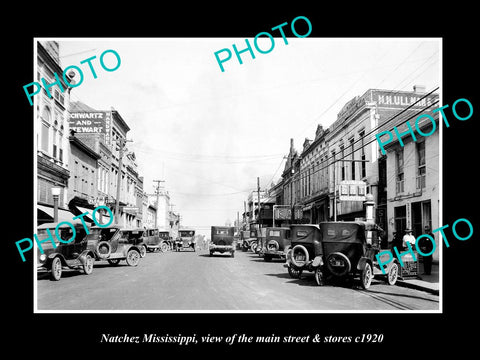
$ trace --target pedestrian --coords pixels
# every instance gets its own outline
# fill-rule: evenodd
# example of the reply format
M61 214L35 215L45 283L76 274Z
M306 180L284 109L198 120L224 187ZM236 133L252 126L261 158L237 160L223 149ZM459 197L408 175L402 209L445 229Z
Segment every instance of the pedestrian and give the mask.
M405 235L403 237L402 241L402 245L403 249L406 249L407 247L407 241L414 250L415 247L416 240L412 233L412 230L409 228L408 227L405 231Z
M433 244L431 240L430 239L426 237L422 237L419 241L418 246L422 253L428 254L432 252L433 248ZM427 256L423 256L424 272L422 275L429 275L431 274L432 262L433 254L431 254ZM424 227L424 234L429 235L434 240L434 236L429 226L428 225Z
M391 244L391 249L393 250L394 247L398 249L402 249L402 241L401 237L399 233L394 231L393 234L393 238Z

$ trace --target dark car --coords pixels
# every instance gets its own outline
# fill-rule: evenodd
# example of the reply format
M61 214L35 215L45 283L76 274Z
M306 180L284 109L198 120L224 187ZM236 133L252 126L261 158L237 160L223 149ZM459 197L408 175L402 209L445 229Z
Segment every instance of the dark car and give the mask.
M128 242L136 246L140 251L140 256L143 258L146 254L147 250L147 246L144 240L144 230L141 228L135 228L131 229L121 229L122 235L123 237L127 238Z
M313 271L324 263L322 258L323 252L321 243L322 239L322 233L319 225L309 224L303 224L301 225L290 225L291 246L286 255L286 264L285 264L291 277L295 278L299 278L304 270Z
M158 235L160 239L161 248L160 246L161 251L165 252L174 248L174 241L173 241L169 231L159 231Z
M242 250L246 252L249 248L252 252L256 252L257 246L258 245L257 238L257 230L253 229L249 230L246 230L242 232L243 239L242 242Z
M234 227L216 226L211 226L211 240L209 246L209 250L210 256L213 256L214 252L218 252L222 253L229 252L232 258L234 255L236 246L234 236Z
M146 245L147 251L155 251L160 250L161 242L161 240L159 236L159 230L157 229L145 229L143 232L144 244Z
M324 279L329 277L342 278L360 278L361 285L365 290L369 287L374 276L381 275L390 285L394 285L398 277L399 266L396 260L388 264L385 269L385 275L381 270L376 257L380 250L378 233L383 231L379 226L372 222L362 221L357 221L353 222L324 222L320 224L322 231L323 265L316 269L315 277L318 285L323 285Z
M95 260L107 260L112 265L117 265L122 260L126 260L126 263L130 266L137 266L141 257L141 251L139 247L129 242L127 232L122 231L121 227L117 225L111 225L107 227L92 226L90 229L90 233L85 237L88 241L88 248L93 250L95 255Z
M291 245L290 234L290 227L266 227L266 232L264 256L264 261L269 261L274 258L286 259L286 254L289 249Z
M51 241L46 241L41 244L42 252L39 245L37 248L37 271L47 271L51 274L51 279L57 281L61 279L63 268L81 270L88 275L93 272L94 258L94 253L87 245L86 232L82 222L73 223L75 230L75 236L73 240L69 241L73 236L73 230L67 223L46 223L38 226L37 231L38 242L49 238L48 230L57 245L55 249ZM63 243L55 238L55 228Z
M184 229L178 231L178 236L175 242L176 251L180 251L184 249L191 249L195 251L196 242L195 237L195 230L188 230Z

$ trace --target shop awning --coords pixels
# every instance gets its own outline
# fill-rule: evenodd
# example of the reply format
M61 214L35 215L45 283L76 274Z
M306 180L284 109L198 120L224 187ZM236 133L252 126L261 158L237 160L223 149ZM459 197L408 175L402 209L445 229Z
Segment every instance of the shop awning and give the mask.
M92 217L93 211L95 209L90 209L78 206L75 205L75 208L82 214L87 212L89 214L82 217L88 222L94 222ZM96 219L99 224L100 222L100 216L104 217L102 223L108 223L109 221L110 215L107 213L103 213L104 211L103 209L101 215L99 210L95 214Z
M37 205L37 220L43 222L52 222L54 217L54 211L53 207L50 207L41 205ZM58 222L67 221L71 223L73 223L73 218L77 215L75 215L69 211L58 208Z

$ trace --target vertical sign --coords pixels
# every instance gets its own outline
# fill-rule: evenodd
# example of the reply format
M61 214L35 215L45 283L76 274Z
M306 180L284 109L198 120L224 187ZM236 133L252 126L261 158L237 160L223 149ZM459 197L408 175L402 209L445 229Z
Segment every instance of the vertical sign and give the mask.
M411 212L411 204L410 202L406 204L406 227L410 229L412 229Z

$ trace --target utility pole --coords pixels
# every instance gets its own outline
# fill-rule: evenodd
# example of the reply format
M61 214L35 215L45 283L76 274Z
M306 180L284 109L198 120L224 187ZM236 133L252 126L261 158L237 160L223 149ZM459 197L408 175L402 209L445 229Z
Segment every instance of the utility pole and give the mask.
M124 138L120 138L117 144L119 153L118 171L117 182L117 186L115 206L115 224L119 225L120 215L120 211L119 207L121 190L121 184L123 165L123 154L124 156L126 142L130 142L133 140L128 140Z
M160 183L162 182L166 182L163 180L154 180L152 181L157 183L156 189L155 187L156 199L156 205L157 209L156 210L155 223L154 228L157 229L158 219L159 198L160 192Z
M260 205L260 186L259 177L257 177L257 187L258 203L258 219L259 229L260 227L261 222Z

